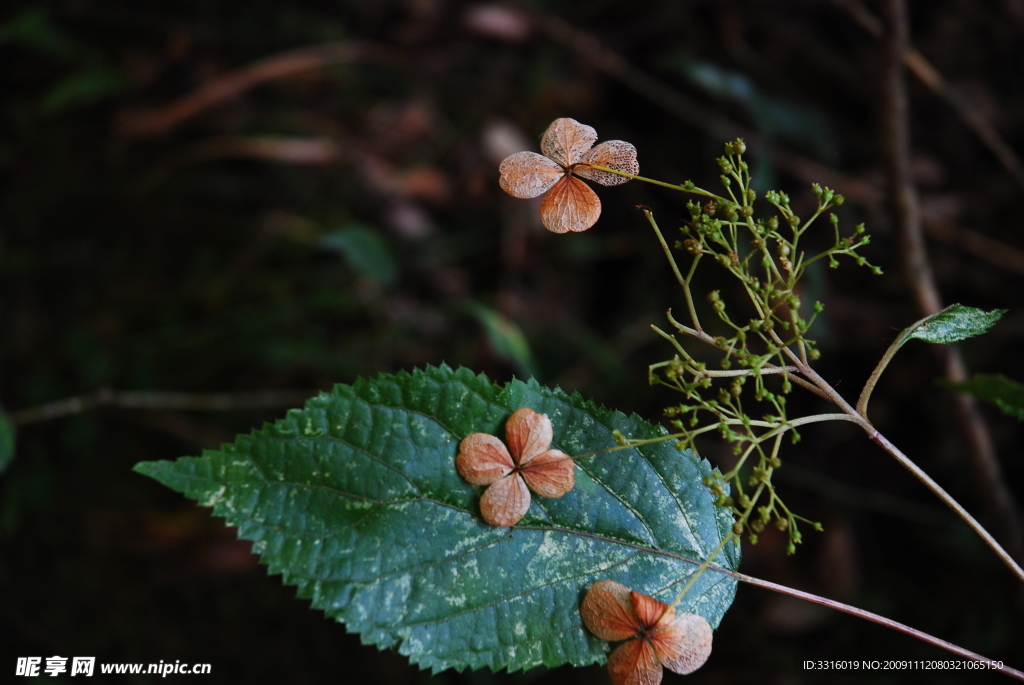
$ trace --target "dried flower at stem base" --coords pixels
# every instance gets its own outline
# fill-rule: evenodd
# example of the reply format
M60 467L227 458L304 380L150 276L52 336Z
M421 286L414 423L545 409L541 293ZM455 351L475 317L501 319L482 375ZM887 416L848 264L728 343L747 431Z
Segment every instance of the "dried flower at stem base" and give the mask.
M481 515L487 523L508 528L520 521L529 508L531 499L530 490L544 497L559 498L574 487L574 463L571 457L556 449L549 449L553 436L553 429L549 418L528 408L520 408L506 422L506 436L508 447L494 435L474 432L462 440L456 460L456 467L460 475L474 485L489 485L480 500Z
M545 194L541 204L540 212L543 225L552 232L560 233L585 231L595 224L601 213L600 199L578 176L608 186L618 185L627 182L629 178L593 168L600 166L635 175L639 173L635 146L622 140L611 140L592 147L597 138L595 129L568 118L555 119L541 138L542 155L527 151L516 153L503 160L499 168L501 188L516 198L532 198Z
M712 630L706 619L696 614L677 614L674 608L613 581L601 581L591 586L581 606L581 614L585 625L597 637L610 641L627 640L610 655L608 667L614 685L656 685L662 681L662 667L684 675L694 672L705 663L711 652Z

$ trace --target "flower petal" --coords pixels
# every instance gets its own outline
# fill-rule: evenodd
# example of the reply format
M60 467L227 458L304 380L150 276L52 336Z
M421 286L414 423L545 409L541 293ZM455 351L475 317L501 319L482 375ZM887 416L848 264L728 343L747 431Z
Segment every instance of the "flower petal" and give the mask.
M485 491L480 500L480 508L483 519L489 524L504 527L510 527L520 521L529 509L531 498L530 494L522 478L517 474L511 474L496 481Z
M499 166L499 185L506 192L514 197L522 199L537 197L551 188L566 173L563 168L548 158L534 152L524 151L512 155L504 159Z
M598 165L635 175L639 173L639 167L636 148L630 143L619 140L611 140L600 144L588 151L582 158L580 164L573 168L573 173L606 186L620 185L630 180L629 178L593 169L584 165L591 164Z
M556 233L577 232L589 229L600 218L601 206L599 198L587 185L573 176L569 175L562 178L548 191L541 203L540 212L543 225L549 230Z
M663 676L662 666L658 661L651 645L645 639L636 639L622 644L613 652L608 661L608 670L614 685L659 685Z
M495 436L483 433L472 433L461 441L456 459L456 468L461 476L474 485L488 485L511 472L515 465L504 443Z
M565 167L577 163L592 146L597 139L597 135L594 128L580 123L570 118L560 118L553 121L541 138L541 150L544 155Z
M526 406L515 411L507 421L505 431L508 444L515 463L521 465L548 449L553 437L553 429L549 418L544 414L538 413Z
M664 619L667 623L675 617L675 610L670 606L642 593L631 591L630 596L630 601L642 626L647 629L653 628Z
M520 473L529 488L535 493L544 497L557 498L562 496L574 488L575 465L573 459L559 450L550 449L528 460L524 459L521 463Z
M706 662L712 650L712 629L705 618L696 614L680 614L650 636L659 662L674 672L684 675L694 672Z
M635 637L642 629L629 598L630 590L620 583L605 580L593 584L589 589L581 605L581 616L588 630L599 638L608 641L619 641Z

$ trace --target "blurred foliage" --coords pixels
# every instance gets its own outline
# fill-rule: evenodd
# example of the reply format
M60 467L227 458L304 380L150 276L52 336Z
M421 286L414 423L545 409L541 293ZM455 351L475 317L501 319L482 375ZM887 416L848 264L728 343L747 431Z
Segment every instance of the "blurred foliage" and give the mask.
M0 402L12 417L22 408L101 388L203 392L324 389L355 377L445 361L505 380L530 368L541 380L653 419L671 398L646 386L646 365L669 352L649 330L681 298L636 204L653 207L666 230L687 218L684 195L635 183L602 190L603 218L587 233L561 237L543 232L531 203L509 199L496 187L497 164L506 154L532 148L551 119L568 115L637 146L645 176L712 185L726 124L742 126L775 146L750 155L759 179L788 192L798 213L814 203L810 188L780 161L794 153L861 183L881 186L876 42L837 3L794 0L530 2L530 15L464 0L250 1L10 0L0 18ZM18 453L0 480L0 655L94 655L105 661L187 660L213 663L214 681L427 683L403 658L362 646L255 565L247 547L201 510L130 471L132 464L210 448L281 414L275 411L202 412L105 410L18 428ZM1022 639L1020 590L965 528L940 520L928 526L898 513L934 504L914 481L851 428L807 429L788 463L822 475L815 487L778 473L788 504L826 526L789 559L781 535L746 549L743 571L852 602L1012 664ZM970 371L1024 378L1021 274L1000 266L1024 241L1013 221L1023 191L945 102L911 80L915 176L926 211L953 231L928 244L946 301L1011 312L987 335L964 344ZM797 668L802 658L940 657L935 650L870 624L743 587L717 636L711 661L687 682L825 682ZM911 2L914 44L1004 134L1010 147L1024 152L1024 89L1014 88L1024 51L1024 11L1019 0ZM898 332L919 317L903 283L885 212L850 200L841 210L844 226L864 221L875 238L867 257L887 273L878 279L854 269L808 275L825 310L813 332L823 347L818 372L850 396ZM907 349L872 398L872 420L972 511L984 509L950 419L946 395L926 391L941 372L927 351ZM637 92L635 80L612 77L583 42L560 39L542 19L557 16L666 86L676 100ZM1011 486L1022 501L1021 424L991 408L989 422ZM437 683L607 682L602 670L520 674L444 673ZM680 97L711 112L700 128L670 106ZM898 682L964 682L953 673L903 674ZM971 229L1006 246L975 249L957 230ZM875 676L846 672L826 682L880 682ZM728 452L709 440L703 453L726 464ZM793 413L815 410L815 397L791 400Z
M6 469L14 456L16 431L14 425L4 413L0 410L0 474Z
M968 393L978 398L995 405L1005 414L1024 421L1024 385L1000 375L977 374L969 380L962 383L948 385L961 392Z

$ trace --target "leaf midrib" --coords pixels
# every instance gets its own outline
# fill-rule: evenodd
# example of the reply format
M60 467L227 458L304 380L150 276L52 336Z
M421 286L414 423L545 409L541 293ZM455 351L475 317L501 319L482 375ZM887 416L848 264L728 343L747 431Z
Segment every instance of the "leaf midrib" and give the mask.
M401 476L417 493L422 495L420 488L409 476L400 469L367 451L365 447L359 447L344 439L326 433L318 436L295 435L289 436L266 435L269 439L284 442L306 439L327 439L356 451L372 461L379 464ZM694 532L698 529L680 500L668 485L664 476L639 448L630 448L626 454L633 454L649 466L664 490L675 503L691 532L691 537L699 547L698 554L707 555L699 535ZM332 397L342 400L361 402L371 409L377 408L391 410L399 410L422 417L437 424L455 440L461 440L458 433L438 417L428 414L421 410L413 409L371 401L356 394L350 396L332 395ZM577 457L573 457L577 464L591 479L602 487L628 511L644 529L651 540L659 539L643 515L628 503L604 481L589 470L585 469ZM494 403L470 388L463 381L455 381L488 406L508 412L513 411L504 405ZM612 439L612 430L599 421L595 420L594 426L604 430L611 443ZM246 452L246 456L263 475L263 470L254 460L251 453ZM574 411L581 410L564 399L558 400ZM554 440L551 446L559 448ZM422 498L428 501L436 501L429 498ZM369 498L360 498L370 501L375 501ZM451 504L452 508L462 509Z
M470 510L445 502L425 497L390 500L378 500L343 492L323 485L294 483L286 481L219 481L206 477L191 475L178 475L179 478L221 486L248 486L269 485L289 488L316 489L324 490L341 497L371 502L376 505L383 506L423 502L448 508L461 513L472 515ZM702 563L681 554L632 542L611 536L558 526L515 525L512 529L563 533L569 535L575 535L635 549L647 553L668 557L698 566ZM258 521L250 513L232 512L235 516L246 519L260 526L281 531L281 526ZM289 537L299 539L320 539L333 537L339 533L329 532L322 535L292 533L284 533ZM504 534L476 551L504 539ZM460 557L449 557L437 563L443 563ZM366 582L356 579L350 579L345 582ZM348 528L357 524L357 522L343 527ZM385 574L380 577L397 574ZM416 568L430 568L427 566Z

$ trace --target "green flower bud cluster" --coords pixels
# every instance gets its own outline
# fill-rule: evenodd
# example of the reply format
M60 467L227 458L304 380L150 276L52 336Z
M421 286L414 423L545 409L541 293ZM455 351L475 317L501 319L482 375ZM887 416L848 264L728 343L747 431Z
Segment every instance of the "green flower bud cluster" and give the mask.
M747 533L753 543L770 523L787 534L791 553L801 541L799 522L821 527L792 513L781 501L772 482L773 472L783 465L779 453L782 438L787 434L795 444L800 436L787 419L786 398L801 379L792 372L794 363L806 365L821 355L809 333L825 305L809 299L800 282L808 267L818 260L835 267L844 255L880 274L858 251L871 242L862 224L843 236L838 216L832 210L844 204L843 196L817 183L810 187L817 208L805 219L797 214L787 193L769 190L762 197L774 209L769 217L755 217L757 194L753 189L742 139L725 145L725 155L718 160L724 194L714 194L686 181L680 188L701 198L686 203L689 220L680 229L682 236L675 244L683 270L664 240L651 214L647 216L659 237L682 287L691 321L684 325L668 313L674 332L657 331L677 349L675 358L649 367L650 382L679 391L685 400L666 409L677 446L698 451L696 442L714 433L727 443L735 459L730 469L705 480L718 506L730 509L736 519L735 534ZM712 316L714 335L703 327L691 287L699 264L710 260L730 274L733 281L706 294L706 311ZM821 218L828 218L834 238L830 247L816 254L806 253L804 235ZM717 369L709 370L709 361L698 361L678 340L679 336L694 338L711 347L718 354ZM760 420L752 418L750 399L768 409Z

